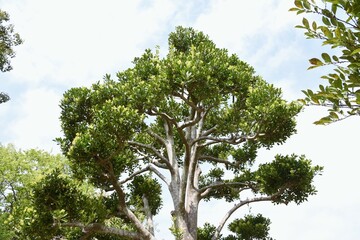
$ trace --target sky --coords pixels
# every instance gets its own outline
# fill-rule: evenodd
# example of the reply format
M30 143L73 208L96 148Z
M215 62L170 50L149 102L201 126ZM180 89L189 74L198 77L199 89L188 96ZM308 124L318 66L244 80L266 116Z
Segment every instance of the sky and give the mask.
M162 54L167 54L167 36L177 25L192 27L205 33L221 48L225 48L253 66L258 74L271 83L283 89L283 96L288 100L293 100L303 97L301 90L309 88L315 89L326 69L308 71L308 59L319 56L325 49L319 41L305 39L302 31L293 27L301 22L302 17L288 11L294 1L284 0L259 0L255 1L235 0L191 0L187 1L165 0L106 0L102 1L90 0L0 0L0 8L8 12L16 30L24 40L24 44L15 48L17 55L12 61L13 71L1 74L0 91L7 92L11 98L9 102L0 105L0 144L14 143L20 149L38 148L54 153L59 153L59 148L53 140L61 135L59 118L60 110L58 106L64 92L73 87L88 86L100 80L108 73L113 75L132 66L131 62L134 57L140 56L145 49L159 46ZM316 164L325 166L323 175L317 177L314 183L319 193L301 205L275 206L270 203L260 203L240 209L235 217L240 217L250 212L255 214L260 213L272 220L270 233L272 237L278 240L299 240L308 239L327 240L344 239L351 240L360 239L360 193L357 187L359 181L358 170L360 166L357 155L358 137L360 130L360 118L354 117L326 126L318 126L311 124L326 114L326 109L315 107L307 107L298 115L298 133L290 138L286 143L269 151L264 150L259 153L259 160L268 162L276 153L289 154L304 154ZM225 204L218 202L200 204L200 222L209 221L216 224L227 209ZM169 219L158 217L155 221L159 239L169 239ZM165 203L164 209L171 211L171 204Z

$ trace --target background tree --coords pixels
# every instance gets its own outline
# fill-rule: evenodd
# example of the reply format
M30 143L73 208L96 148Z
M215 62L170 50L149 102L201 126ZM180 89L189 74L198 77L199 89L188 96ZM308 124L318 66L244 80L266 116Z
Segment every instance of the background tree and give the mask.
M305 13L314 15L315 19L320 19L312 22L303 17L302 24L296 27L306 29L305 35L308 39L319 39L324 44L336 49L328 53L325 52L321 54L321 58L313 58L309 60L311 65L308 69L330 65L335 66L334 71L321 77L329 82L326 86L320 85L316 93L311 90L302 91L306 94L305 102L310 104L321 105L329 107L329 115L322 118L315 124L324 124L336 121L351 116L360 114L360 21L359 17L360 7L360 2L351 0L324 0L320 1L308 0L297 0L294 2L296 7L289 9L300 14Z
M13 47L18 45L22 43L22 40L19 35L20 34L14 33L14 28L12 24L6 24L9 20L9 15L7 12L3 11L0 8L0 71L3 72L9 71L12 69L11 62L11 58L15 57L15 53L13 49ZM6 93L0 92L0 104L9 100L10 99L8 95Z
M25 151L18 150L17 151L13 145L4 146L0 145L0 224L0 239L8 240L23 239L27 239L22 230L31 223L33 214L35 214L34 208L31 200L32 198L32 189L33 185L46 175L50 173L57 168L61 169L65 174L66 162L65 158L58 155L54 156L42 151L33 149Z
M227 50L218 48L206 35L191 28L178 27L169 37L169 53L161 59L158 51L146 50L141 57L135 58L133 67L117 74L117 81L106 75L104 80L89 87L73 88L65 93L61 102L61 119L64 136L58 139L63 152L68 158L75 178L94 185L99 194L88 197L77 185L71 184L71 179L62 177L55 173L46 178L35 187L34 196L36 208L43 210L34 222L34 229L42 229L40 239L50 238L69 228L78 228L83 240L99 235L104 238L121 239L156 239L152 217L159 213L162 204L161 183L169 191L173 205L172 213L165 213L173 223L171 230L176 239L197 240L199 202L221 199L235 204L223 216L219 216L219 222L211 237L217 240L228 219L241 207L255 202L268 201L277 204L300 203L316 192L312 183L314 176L322 170L320 166L311 166L311 162L303 156L292 155L288 156L277 155L273 161L255 163L258 148L270 148L274 145L281 144L295 132L295 117L302 107L295 102L288 103L281 98L281 91L254 74L254 69L234 55L229 55Z

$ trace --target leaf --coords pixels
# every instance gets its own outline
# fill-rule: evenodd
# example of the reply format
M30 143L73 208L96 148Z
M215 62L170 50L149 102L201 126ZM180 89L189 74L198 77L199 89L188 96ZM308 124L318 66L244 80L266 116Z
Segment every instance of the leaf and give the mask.
M322 61L317 58L313 58L309 60L310 64L317 66L321 66L324 65Z
M337 38L341 38L341 31L339 27L338 26L335 30L335 35Z
M331 10L333 13L335 15L337 11L337 6L338 8L337 4L332 4Z
M323 16L322 19L323 23L328 26L330 25L330 23L329 19Z
M312 27L315 32L317 29L317 23L314 21L313 20Z
M333 36L332 32L326 27L322 26L320 27L319 27L323 33L327 38L332 38Z
M316 68L321 66L314 65L309 67L306 69L309 70Z
M291 8L287 11L299 11L301 9L297 8Z
M334 112L330 112L330 114L329 114L332 119L334 119L338 120L339 118L339 116Z
M330 58L329 54L325 53L322 53L321 55L324 60L326 63L330 63L331 61L331 56Z
M354 55L360 52L360 48L355 49L353 52L351 52L350 56Z
M307 19L305 18L303 18L302 22L304 26L308 29L309 29L309 23Z
M311 7L310 3L306 0L304 2L304 7L309 10L311 9Z
M294 2L295 6L297 6L299 8L303 8L303 4L302 6L301 1L297 0L295 1Z
M319 125L325 125L332 122L332 119L328 116L326 117L324 117L319 120L314 122L314 124Z

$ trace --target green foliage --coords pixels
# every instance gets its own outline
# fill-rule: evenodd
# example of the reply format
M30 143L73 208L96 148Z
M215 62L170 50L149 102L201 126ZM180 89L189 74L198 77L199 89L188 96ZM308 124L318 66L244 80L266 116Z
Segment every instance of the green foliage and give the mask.
M9 71L12 69L11 62L10 64L10 59L14 57L15 55L15 51L14 53L13 47L18 45L22 43L22 40L19 35L20 34L14 33L14 29L13 25L9 24L5 24L9 21L9 15L7 12L3 11L0 8L0 71L4 72Z
M264 217L260 214L256 215L248 214L242 218L233 220L228 226L228 229L233 233L226 236L219 236L218 239L221 240L275 240L269 236L269 232L271 223L270 219ZM200 240L212 240L216 230L216 228L213 224L205 223L203 227L199 227L197 231L198 234L197 239Z
M0 169L0 226L2 226L1 234L4 234L10 237L1 237L1 239L26 239L22 234L22 229L31 223L33 215L35 211L34 207L31 201L32 197L32 187L46 175L56 168L62 169L64 173L68 171L66 168L66 160L58 154L54 156L42 151L33 149L25 151L18 150L12 145L4 146L0 145L0 158L1 162Z
M7 12L3 11L0 8L0 72L4 72L12 70L11 62L10 59L14 57L15 57L15 53L13 49L13 47L18 45L22 43L23 42L19 35L20 34L14 33L14 28L12 24L6 24L9 20L9 15ZM7 93L0 92L0 104L8 101L10 98Z
M280 193L273 197L272 201L276 203L285 203L294 202L299 204L307 199L309 195L314 195L316 192L315 188L312 184L312 181L315 175L321 173L323 167L317 166L311 166L311 161L302 156L299 157L295 155L286 156L276 155L274 161L266 164L261 164L256 172L256 177L258 184L261 193L269 195L276 194L281 189Z
M212 240L212 236L215 234L216 228L215 226L208 223L205 223L203 227L199 227L197 230L197 240Z
M224 240L274 240L269 237L269 231L271 222L270 219L264 217L260 214L256 215L257 216L251 215L247 215L243 217L245 218L240 219L236 219L230 223L228 227L231 232L235 233L235 235L230 235L224 238Z
M311 104L329 106L329 114L314 123L319 124L327 124L354 115L359 115L360 111L360 37L360 21L359 16L360 6L360 2L356 1L338 0L325 0L316 2L307 0L295 0L296 7L289 9L299 14L305 13L320 16L321 20L310 22L304 17L301 25L295 26L305 30L305 36L309 39L317 39L321 40L324 46L326 45L339 50L329 53L325 52L321 54L321 58L313 58L309 60L311 65L309 69L330 65L334 66L334 71L321 77L329 83L325 86L319 84L319 89L315 92L309 89L303 91L306 97L303 102Z
M130 204L136 206L141 209L143 205L143 196L147 199L150 208L151 214L156 215L159 211L162 204L161 191L161 186L157 180L152 178L149 176L140 175L135 177L134 178L129 187L130 193Z
M86 186L81 186L81 184L62 174L57 170L48 175L33 188L34 202L36 216L33 222L24 231L31 236L37 236L41 239L45 239L54 236L64 234L59 227L61 222L103 222L106 214L106 210L100 198L96 198L91 194L87 193ZM42 231L38 231L38 229L42 229Z

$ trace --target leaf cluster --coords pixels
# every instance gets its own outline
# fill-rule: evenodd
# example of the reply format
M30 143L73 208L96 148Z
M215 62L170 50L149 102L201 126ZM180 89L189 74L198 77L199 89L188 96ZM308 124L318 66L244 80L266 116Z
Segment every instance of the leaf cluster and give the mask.
M311 161L307 159L303 156L289 155L284 156L280 155L276 155L274 161L265 164L261 164L256 172L256 177L258 186L261 193L268 195L273 195L272 201L276 204L294 202L298 204L307 200L308 196L313 195L316 193L315 187L311 184L315 175L320 174L323 168L319 166L311 166Z
M151 176L140 175L135 177L129 186L129 201L131 205L136 206L137 209L142 209L144 212L144 207L143 198L145 198L148 202L150 210L152 215L157 215L162 205L161 190L161 186L157 179L151 178Z
M15 53L13 49L13 47L18 45L22 43L24 41L20 38L20 34L14 33L14 26L11 24L7 24L7 23L10 19L8 13L0 9L0 71L4 72L9 71L12 69L11 63L10 60L11 58L15 57Z
M354 115L359 115L360 105L360 74L359 70L360 66L360 21L359 17L360 5L359 1L337 0L323 0L321 4L312 0L295 0L295 7L290 9L298 14L306 13L318 16L320 20L310 22L307 18L303 18L301 25L295 26L305 30L305 36L309 39L316 39L321 40L324 46L329 46L333 49L339 49L330 53L325 52L321 54L321 58L313 58L309 60L311 69L328 65L334 66L334 71L321 77L327 81L327 85L319 85L319 89L315 92L309 89L303 91L306 97L303 102L318 105L323 105L329 107L329 114L314 123L319 124L327 124Z
M222 236L220 235L218 239L223 240L274 240L273 238L269 237L269 233L271 221L260 214L255 215L249 214L240 219L234 219L228 226L229 231L233 233L226 236ZM206 222L203 226L198 228L198 240L212 240L216 230L216 227L213 225Z
M55 168L59 168L65 173L69 173L66 160L61 155L52 155L43 151L32 149L26 151L18 150L12 145L4 146L0 145L1 166L0 167L0 224L4 230L2 233L11 236L10 238L4 237L1 239L27 239L23 234L23 229L32 222L35 211L32 200L32 187L37 183L43 179L45 175L51 173Z

